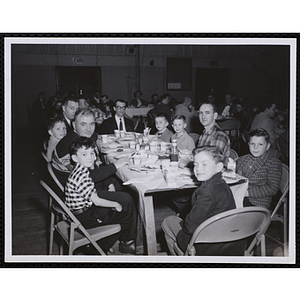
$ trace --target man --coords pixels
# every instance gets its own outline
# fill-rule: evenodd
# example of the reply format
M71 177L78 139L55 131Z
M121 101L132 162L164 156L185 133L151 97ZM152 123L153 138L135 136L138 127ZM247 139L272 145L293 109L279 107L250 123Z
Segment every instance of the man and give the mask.
M53 164L53 170L60 182L65 186L67 180L74 166L71 161L70 150L71 144L79 137L84 137L91 138L95 143L98 137L95 131L95 118L93 112L88 109L86 110L80 110L76 112L74 122L73 121L74 130L70 131L57 145L53 153L52 166ZM129 160L125 159L120 159L114 163L106 165L102 164L99 165L95 164L93 168L89 168L89 171L96 188L98 196L108 200L115 201L122 205L123 209L130 214L136 222L136 211L135 204L131 196L121 191L121 185L118 186L118 181L113 176L117 170L127 164Z
M231 94L227 93L225 96L225 103L220 106L218 110L219 114L223 116L224 117L228 117L232 115L236 112L235 103L234 105L233 100Z
M263 111L256 115L252 121L250 130L262 128L266 130L268 133L270 137L271 151L275 151L276 149L275 143L275 139L279 136L276 131L276 126L274 120L275 117L278 110L277 109L276 104L271 101L267 102L264 102L263 107Z
M191 98L187 97L185 97L183 101L183 103L177 105L175 111L175 116L180 115L184 115L186 119L186 123L187 125L185 129L188 132L186 133L190 133L193 132L192 127L192 120L196 115L196 111L194 107L193 105L192 107L192 102Z
M73 121L74 130L69 131L65 137L60 140L55 149L53 153L53 158L52 163L55 172L60 182L65 185L67 179L70 173L73 169L73 165L71 161L70 153L69 152L70 146L73 142L73 141L79 137L86 137L91 138L95 143L97 140L97 133L95 133L95 119L94 115L92 111L88 109L84 110L79 110L76 112L74 122ZM95 175L97 180L94 180L96 183L104 180L115 173L117 168L123 166L124 160L118 160L115 164L105 165L100 165L101 172L90 170Z
M73 130L72 123L73 119L74 121L75 114L79 107L78 100L74 98L68 97L67 96L64 100L62 107L62 114L66 125L67 131L68 132L72 131Z
M226 167L229 159L230 151L230 140L228 136L216 123L216 119L218 115L216 111L216 106L211 103L202 103L199 109L199 118L200 122L204 127L202 135L200 135L197 147L210 145L212 146L216 146L222 150L224 154L224 164Z
M127 132L133 132L134 130L134 124L132 120L128 118L125 117L126 103L124 100L120 99L115 101L115 105L113 108L115 112L115 115L105 120L104 120L99 129L99 133L102 134L113 134L115 129L122 130L123 130Z

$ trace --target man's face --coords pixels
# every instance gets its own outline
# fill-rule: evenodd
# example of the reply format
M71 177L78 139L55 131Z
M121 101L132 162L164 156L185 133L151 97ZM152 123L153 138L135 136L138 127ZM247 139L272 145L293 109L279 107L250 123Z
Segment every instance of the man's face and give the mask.
M275 118L276 114L278 110L277 109L276 104L272 104L272 106L266 110L267 112L267 113L271 119Z
M95 120L94 115L84 116L80 115L78 116L77 116L74 122L74 128L77 134L81 137L85 137L90 138L93 134L95 130Z
M242 110L242 105L241 104L237 104L236 106L236 110L237 112L241 112Z
M227 94L225 97L225 101L226 105L229 105L231 102L231 95Z
M79 99L78 104L79 102L79 109L87 109L89 106L87 101L85 100L87 99L81 98L83 99Z
M201 123L205 128L209 127L215 123L215 119L217 118L217 113L215 113L212 105L208 104L202 104L199 110L199 119Z
M114 108L115 111L117 116L120 118L122 118L125 114L126 104L122 102L117 101Z
M73 101L69 101L63 105L62 108L65 115L69 120L74 120L75 114L79 107L79 106L78 102Z
M216 173L221 171L223 167L223 165L221 162L217 163L213 160L212 156L206 151L203 151L195 155L194 160L194 174L196 177L198 181L206 181L213 177Z
M270 143L267 143L265 137L263 136L252 136L254 137L250 137L249 144L249 148L250 152L254 157L258 157L263 155L269 148L270 147Z
M84 147L83 147L79 149L78 150L76 155L72 155L72 159L76 162L80 163L83 166L87 168L89 168L93 166L96 159L96 154L94 149L93 148L89 148L87 149Z

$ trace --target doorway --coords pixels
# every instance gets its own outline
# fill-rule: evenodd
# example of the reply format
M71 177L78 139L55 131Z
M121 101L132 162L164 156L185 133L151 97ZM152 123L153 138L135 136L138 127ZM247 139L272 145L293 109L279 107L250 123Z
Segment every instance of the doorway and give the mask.
M101 91L102 87L101 80L101 67L67 67L56 67L55 72L56 70L56 79L57 91L60 91L65 97L71 93L76 97L84 96L82 97L92 98L93 94L97 91Z
M230 69L222 68L197 68L196 71L195 94L195 101L196 107L199 103L207 100L207 94L213 93L215 97L216 101L216 105L221 104L224 100L225 94L230 91Z

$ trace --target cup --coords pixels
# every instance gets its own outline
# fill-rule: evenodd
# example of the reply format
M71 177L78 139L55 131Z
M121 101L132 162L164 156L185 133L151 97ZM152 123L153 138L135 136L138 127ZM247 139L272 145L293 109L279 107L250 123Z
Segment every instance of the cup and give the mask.
M102 143L108 143L108 135L102 135Z
M115 136L118 138L120 137L120 131L116 129L114 131Z
M166 150L166 142L161 142L160 144L161 152L165 152Z
M120 131L120 137L125 137L126 135L125 131Z
M131 149L135 149L135 142L134 141L130 141L129 145Z
M157 142L156 141L152 141L150 144L150 151L153 152L157 152Z
M171 161L170 164L170 169L169 167L170 172L176 172L178 169L178 161Z
M139 155L135 155L133 158L133 163L136 165L140 165L141 163L141 156Z

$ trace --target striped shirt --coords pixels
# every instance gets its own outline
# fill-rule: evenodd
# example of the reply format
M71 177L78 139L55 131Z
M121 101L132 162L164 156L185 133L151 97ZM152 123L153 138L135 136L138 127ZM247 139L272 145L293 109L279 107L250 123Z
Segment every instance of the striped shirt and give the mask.
M71 211L82 208L91 206L93 202L90 199L93 192L96 192L95 186L90 176L89 169L77 163L68 178L65 188L65 200L66 204L70 209Z
M203 133L199 138L197 147L204 146L215 146L219 148L223 151L224 157L224 164L226 167L229 159L230 151L230 141L229 137L219 126L215 124L207 133L205 129L204 129Z

